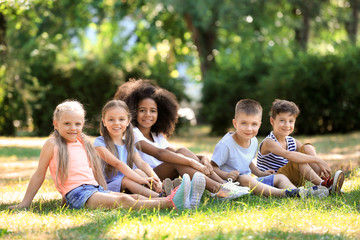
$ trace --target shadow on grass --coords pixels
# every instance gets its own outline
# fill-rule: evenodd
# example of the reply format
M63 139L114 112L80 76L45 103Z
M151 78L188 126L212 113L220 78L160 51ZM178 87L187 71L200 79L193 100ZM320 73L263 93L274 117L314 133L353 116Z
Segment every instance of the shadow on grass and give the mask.
M3 236L11 234L11 230L10 232L9 230L4 228L0 228L0 238L5 237Z
M59 211L61 203L61 200L57 199L52 199L54 200L41 200L33 203L30 207L25 210L26 211L30 211L34 213L37 213L42 215L47 214L51 212ZM8 210L8 207L14 205L19 204L19 202L13 202L15 203L5 204L0 204L0 211L4 211ZM21 210L12 210L12 214L16 214L21 211L25 211L24 210L20 209Z
M300 239L304 240L309 239L313 240L314 239L346 239L348 236L340 235L334 235L326 233L324 234L307 233L299 232L290 232L280 231L276 229L271 229L270 231L264 232L259 231L255 232L251 230L247 231L238 230L225 233L221 231L207 232L198 237L197 239L211 239L218 240L227 239L225 240L232 239L289 239Z

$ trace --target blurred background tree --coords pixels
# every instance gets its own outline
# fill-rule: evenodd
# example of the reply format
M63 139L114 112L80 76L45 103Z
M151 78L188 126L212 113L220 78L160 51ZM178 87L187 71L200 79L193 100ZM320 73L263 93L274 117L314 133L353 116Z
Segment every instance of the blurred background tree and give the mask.
M86 0L82 1L60 0L0 1L0 135L16 135L23 131L36 135L48 135L52 128L51 120L54 107L67 98L80 100L87 108L88 132L97 135L100 110L104 103L112 98L118 86L130 78L146 78L154 80L161 86L173 92L180 102L192 102L191 91L197 85L202 85L202 91L193 93L200 96L198 117L200 122L210 124L213 134L224 134L231 125L235 103L242 98L254 98L263 105L264 115L261 133L265 134L270 130L268 114L272 101L277 97L296 101L301 110L297 126L298 133L310 134L358 130L356 123L359 118L360 68L357 63L360 59L360 51L357 45L359 0L329 0L313 1L309 0L273 1L257 0L245 1L225 0L192 1L156 0L142 1Z

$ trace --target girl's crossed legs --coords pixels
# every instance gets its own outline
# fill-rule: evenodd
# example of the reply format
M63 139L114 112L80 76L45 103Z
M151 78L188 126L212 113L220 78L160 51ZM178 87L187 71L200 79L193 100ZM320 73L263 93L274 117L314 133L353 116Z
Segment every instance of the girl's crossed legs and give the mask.
M176 164L167 163L163 163L154 168L155 172L162 181L166 178L174 179L175 178L186 173L192 178L192 176L198 171L193 168L188 166ZM221 185L222 184L218 182L213 180L207 176L205 176L206 184L206 189L211 192L215 193L220 189Z

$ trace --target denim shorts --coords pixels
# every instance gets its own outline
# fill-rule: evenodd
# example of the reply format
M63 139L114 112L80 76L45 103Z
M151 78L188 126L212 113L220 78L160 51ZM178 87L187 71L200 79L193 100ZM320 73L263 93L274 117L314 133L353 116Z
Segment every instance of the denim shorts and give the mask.
M97 186L84 184L72 190L65 195L66 203L69 208L74 209L79 209L84 207L87 201L93 194L97 192L102 192L106 193L110 192L105 190L99 185Z
M266 177L261 177L257 178L257 181L262 182L264 184L274 187L274 176L275 176L273 173L272 175L264 176Z

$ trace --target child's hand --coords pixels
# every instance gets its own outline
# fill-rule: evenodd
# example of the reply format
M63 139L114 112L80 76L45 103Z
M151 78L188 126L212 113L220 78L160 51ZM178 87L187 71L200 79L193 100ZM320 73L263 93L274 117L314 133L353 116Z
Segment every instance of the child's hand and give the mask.
M230 179L229 178L233 180L234 181L236 181L238 179L240 172L241 171L232 171L228 173L227 172L226 179Z
M213 167L210 163L211 162L205 162L204 165L209 171L210 173L214 172Z
M267 169L269 170L264 171L264 176L266 176L270 175L275 174L275 171L271 169Z
M321 158L318 165L320 168L320 176L323 175L325 177L331 177L331 170L327 163L323 160Z
M200 163L198 161L192 160L192 167L194 168L205 175L208 176L210 175L210 173L209 169Z
M160 193L162 190L162 183L159 178L153 178L152 181L152 186L155 191L155 192Z
M66 206L66 201L65 197L62 197L61 206L62 207Z
M206 156L201 156L200 161L210 172L210 173L214 172L213 166L211 164L209 160Z
M18 205L14 205L7 207L12 210L19 209L25 209L26 207L25 206L21 206L19 203Z
M153 187L151 186L152 180L154 178L150 177L141 177L141 179L139 179L138 183L142 185L145 185L149 188Z

